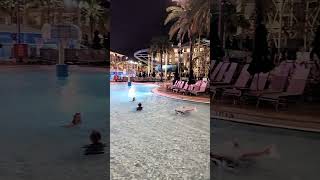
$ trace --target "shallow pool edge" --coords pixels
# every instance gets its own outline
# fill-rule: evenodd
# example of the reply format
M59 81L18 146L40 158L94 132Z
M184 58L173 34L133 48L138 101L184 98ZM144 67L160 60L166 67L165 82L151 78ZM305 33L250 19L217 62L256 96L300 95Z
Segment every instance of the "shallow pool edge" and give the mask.
M299 127L286 125L282 125L269 123L258 122L253 120L245 120L233 118L224 117L212 115L211 114L210 119L215 119L232 122L240 123L244 124L248 124L252 125L261 126L273 128L285 129L289 130L298 131L310 132L315 133L320 133L320 129L308 128Z

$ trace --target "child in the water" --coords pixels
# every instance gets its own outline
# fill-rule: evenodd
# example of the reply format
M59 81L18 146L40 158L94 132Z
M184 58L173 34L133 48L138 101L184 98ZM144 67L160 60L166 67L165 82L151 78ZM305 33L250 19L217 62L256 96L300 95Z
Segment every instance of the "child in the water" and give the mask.
M74 127L80 124L81 124L82 120L81 119L81 114L78 112L74 114L73 119L71 123L71 124L64 126L65 127L69 128Z
M135 110L140 111L144 110L143 109L142 105L143 104L139 103L137 109Z
M93 130L90 135L90 139L93 145L94 144L103 144L99 141L101 140L101 136L100 132L99 132L95 130Z
M86 147L85 154L85 155L94 154L102 154L104 153L104 149L105 145L102 143L101 142L101 136L100 132L99 132L95 130L94 129L91 133L89 139L90 137L91 144L89 145L84 146L85 149Z

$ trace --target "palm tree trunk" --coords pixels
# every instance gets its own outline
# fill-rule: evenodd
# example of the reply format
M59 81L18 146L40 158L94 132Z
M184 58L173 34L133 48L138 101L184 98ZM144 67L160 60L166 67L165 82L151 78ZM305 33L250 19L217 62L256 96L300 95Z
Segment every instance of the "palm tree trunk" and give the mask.
M90 34L91 42L93 39L93 35L94 31L93 33L94 29L94 21L92 16L90 16L90 21L89 19L90 23Z
M259 0L255 0L255 5L257 17L256 18L256 29L258 25L262 23L264 14L263 9L262 2ZM257 85L257 92L259 89L260 73L259 74L258 72ZM254 44L254 48L256 45L257 44Z
M78 2L77 5L77 23L79 28L81 28L81 15L80 2Z
M147 75L149 78L150 74L150 57L148 55L147 64Z
M198 69L197 73L197 77L200 77L200 72L202 69L203 68L202 65L201 61L206 58L202 58L201 55L202 55L200 51L201 47L201 37L199 33L198 42L198 55L197 62L197 66L201 68L199 69ZM201 63L201 67L200 65Z
M47 12L47 18L48 24L51 24L51 20L50 15L51 14L50 11L50 6L48 3Z
M10 17L10 24L9 22L10 25L13 24L14 18L15 9L13 8L11 8Z
M152 53L151 66L151 73L152 75L154 71L153 70L154 65L153 64L155 57L155 55L153 51Z
M160 79L161 77L160 81L163 82L163 72L162 68L163 60L163 52L161 49L160 54Z
M190 39L189 42L190 49L189 58L189 84L192 84L193 82L193 65L192 61L193 57L193 42L191 37L188 38Z
M168 53L166 50L166 52L165 55L166 53L165 58L165 81L167 78L167 68L168 64L167 66L168 62Z
M256 18L256 24L258 24L262 23L263 19L264 12L262 11L264 10L263 7L261 0L255 0L255 5L257 17Z

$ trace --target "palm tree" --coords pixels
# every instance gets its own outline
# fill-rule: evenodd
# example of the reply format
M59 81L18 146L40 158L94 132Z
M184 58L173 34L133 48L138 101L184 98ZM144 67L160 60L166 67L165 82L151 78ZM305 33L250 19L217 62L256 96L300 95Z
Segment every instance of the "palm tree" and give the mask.
M163 54L168 52L171 48L172 47L168 37L166 36L157 36L159 37L154 37L151 39L151 43L150 50L153 55L154 58L155 56L155 54L160 54L160 67L161 79L161 83L163 80L163 72L162 68L163 62Z
M238 27L240 27L244 29L246 29L250 27L250 23L248 19L246 18L242 12L237 12L235 1L231 0L223 0L223 10L221 13L219 8L216 8L219 6L218 2L215 2L211 4L211 9L212 15L214 19L218 19L219 16L221 16L223 20L220 25L223 27L223 32L220 37L222 42L223 42L223 47L225 47L225 37L228 36L232 35L236 33Z
M46 19L46 23L51 24L53 23L53 19L51 17L53 11L58 7L62 7L63 5L63 0L27 0L28 6L30 8L38 8L40 7L46 10L45 16L44 16Z
M194 82L193 75L193 69L192 65L193 57L193 46L195 38L199 38L203 35L208 35L210 31L210 22L211 18L210 7L211 0L190 0L176 6L171 6L167 8L168 14L164 24L166 25L170 22L173 22L169 31L169 35L171 40L176 34L178 40L182 43L187 35L188 38L190 51L189 56L189 84L192 84Z
M11 25L13 21L14 21L16 5L17 1L15 0L1 0L0 3L1 11L7 12L9 14L10 18L10 23Z
M192 17L194 22L193 25L197 27L194 28L198 31L196 33L200 36L204 36L208 37L210 32L210 26L211 16L211 11L210 6L212 2L212 0L191 0L190 2L190 6L192 11L193 17Z
M181 44L185 38L186 35L187 37L188 35L190 52L189 57L189 84L191 84L193 80L192 62L193 58L193 45L194 35L195 33L193 28L195 28L194 23L193 25L192 11L189 7L187 3L185 6L172 6L167 8L168 15L165 21L165 25L169 23L169 22L173 22L173 23L170 28L169 33L170 39L172 39L176 34L177 38L177 41L178 39Z
M256 5L255 3L257 13L256 20L255 36L254 45L254 49L252 55L253 60L252 60L248 69L248 71L251 75L258 74L258 78L257 81L259 84L259 76L261 72L265 73L271 71L274 67L273 61L269 58L268 53L269 55L268 49L267 36L268 32L267 29L263 23L264 19L264 3L258 0L255 0ZM257 85L257 90L259 86L260 85Z
M193 12L194 25L196 30L196 34L198 37L198 43L197 41L198 46L198 50L197 57L195 58L199 59L199 62L203 62L202 65L206 60L206 54L204 53L200 53L200 49L202 45L201 40L202 37L204 37L208 38L210 33L210 28L211 16L211 10L210 6L213 1L211 0L192 0L194 1L190 1ZM202 66L200 67L206 69L204 68L206 67Z
M82 11L82 17L83 17L85 21L89 20L90 30L90 35L91 39L93 39L93 35L97 22L99 22L104 15L104 10L98 0L82 0L80 3L81 13Z

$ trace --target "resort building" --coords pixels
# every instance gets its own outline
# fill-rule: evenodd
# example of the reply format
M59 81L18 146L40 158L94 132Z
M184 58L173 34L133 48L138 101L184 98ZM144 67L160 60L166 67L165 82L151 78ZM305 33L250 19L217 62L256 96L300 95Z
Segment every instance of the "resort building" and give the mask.
M145 70L145 66L142 63L135 60L129 59L129 57L119 53L111 51L110 54L110 71L111 79L114 79L114 76L117 75L119 79L124 79L130 77L134 77L140 72Z
M320 1L316 0L275 0L271 1L264 1L263 4L265 11L264 15L265 19L265 23L269 33L269 39L273 41L275 45L279 50L282 48L303 48L304 51L308 51L311 44L317 27L318 27L320 18ZM243 14L245 18L249 21L251 25L249 28L245 29L238 27L236 35L237 36L244 39L248 34L251 38L254 31L254 20L256 15L255 8L255 0L236 0L236 6L237 12Z
M69 40L66 45L66 48L77 49L87 49L94 36L94 32L98 30L102 45L104 40L107 36L108 37L109 23L108 9L110 1L102 1L98 4L100 8L99 12L104 19L96 19L94 23L93 23L88 14L91 6L83 5L75 3L77 1L52 1L50 6L44 5L39 2L35 1L26 2L19 4L16 2L12 3L3 1L4 2L0 2L0 43L2 47L0 45L0 62L7 61L12 61L14 56L14 51L12 50L15 44L19 43L27 45L28 57L32 57L36 56L39 57L41 49L45 50L50 49L49 51L53 50L57 50L57 46L58 42L57 39L46 39L44 33L45 29L51 25L64 24L72 25L80 30L80 39L76 40ZM99 3L99 0L94 2ZM21 8L16 8L18 6Z
M160 67L161 61L162 63L162 71L167 79L171 79L173 76L173 72L176 72L176 68L180 69L179 73L183 78L188 76L190 66L189 61L190 49L189 44L182 44L181 47L177 46L173 46L166 51L161 55L160 52L154 53L149 51L151 49L143 49L135 52L134 56L138 61L143 63L146 67L146 72L150 77L154 72L157 73L161 72ZM207 78L209 73L210 61L209 52L210 54L210 41L206 40L202 40L202 41L195 44L193 50L193 59L192 64L194 75L198 78ZM161 60L162 56L162 61Z

